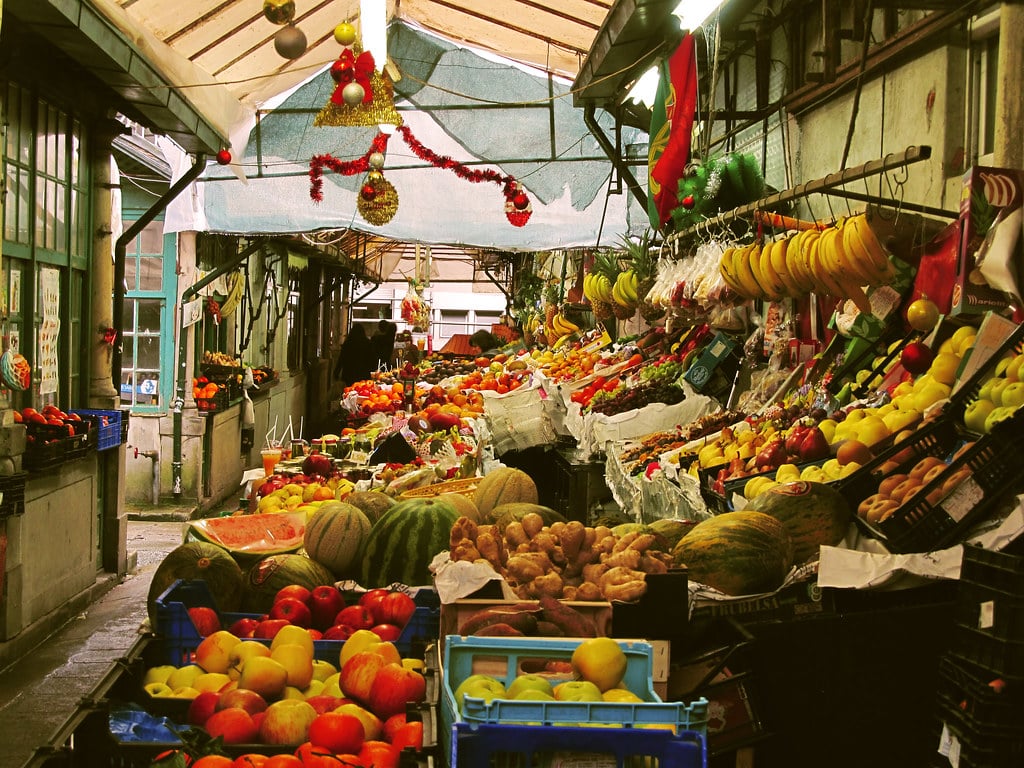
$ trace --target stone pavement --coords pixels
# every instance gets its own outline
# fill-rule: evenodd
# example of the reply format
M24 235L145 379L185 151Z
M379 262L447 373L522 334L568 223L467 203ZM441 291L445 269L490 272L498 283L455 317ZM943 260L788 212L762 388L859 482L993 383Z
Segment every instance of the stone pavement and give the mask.
M111 583L100 596L26 655L0 671L0 768L21 768L31 760L36 749L50 743L63 724L74 714L80 702L106 674L116 660L124 656L137 640L146 618L146 598L153 573L166 554L181 543L190 510L162 508L152 512L130 512L127 535L130 572L121 583Z

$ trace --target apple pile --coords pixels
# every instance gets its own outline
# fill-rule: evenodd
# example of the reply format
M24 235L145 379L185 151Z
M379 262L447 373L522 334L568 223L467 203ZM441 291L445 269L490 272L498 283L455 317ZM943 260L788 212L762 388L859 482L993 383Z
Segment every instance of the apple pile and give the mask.
M188 724L201 727L213 738L221 738L224 744L259 743L325 750L331 754L356 755L370 742L380 742L385 764L397 764L397 752L407 746L422 747L422 726L405 722L406 707L424 702L427 689L420 660L402 658L394 644L367 630L359 630L340 648L337 665L315 657L314 640L308 629L289 624L278 631L269 645L236 637L224 629L205 637L196 649L194 661L182 666L164 665L147 668L142 685L148 696L190 699L186 717Z
M964 412L963 421L968 430L976 434L989 434L995 424L1011 417L1024 403L1024 383L1021 379L1023 374L1021 369L1024 364L1024 353L1010 352L997 362L993 375L983 382L975 399L968 404Z
M293 625L308 630L314 640L345 641L358 629L370 630L383 640L396 641L415 611L416 603L408 593L381 588L366 591L351 605L347 604L344 594L334 585L321 585L311 589L295 583L281 588L275 595L268 614L239 617L225 629L233 635L243 639L273 640L282 627ZM206 637L223 628L218 614L214 609L204 606L196 606L188 609L188 613L201 637Z
M507 699L535 701L636 702L645 701L638 694L622 686L627 667L627 658L619 643L612 638L599 637L582 640L573 651L569 663L556 662L550 665L551 671L519 671L507 683L493 675L482 673L471 674L460 682L452 693L460 713L465 711L467 696L489 703L496 699Z
M309 518L324 501L342 500L355 489L354 483L338 474L326 477L303 474L288 475L276 473L267 477L255 489L255 511L262 513L281 511L304 511Z

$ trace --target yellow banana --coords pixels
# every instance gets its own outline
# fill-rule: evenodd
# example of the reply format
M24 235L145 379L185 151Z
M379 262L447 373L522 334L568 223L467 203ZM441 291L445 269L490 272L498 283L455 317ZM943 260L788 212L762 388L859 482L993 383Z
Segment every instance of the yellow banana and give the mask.
M869 252L865 240L865 235L861 232L862 228L871 230L865 216L861 214L847 219L843 231L843 241L845 249L859 264L862 270L866 271L871 275L870 285L881 285L888 284L895 275L895 271L887 255L881 252L877 258ZM866 237L874 237L873 230Z
M750 269L756 282L760 288L762 298L770 300L776 300L782 297L775 293L767 276L762 273L762 254L766 244L757 243L749 255L749 263Z
M810 273L805 256L804 249L809 237L813 234L815 230L803 230L789 239L786 250L786 260L789 273L795 286L800 290L802 295L812 292L815 288L814 282Z
M879 241L872 228L866 214L861 214L851 217L850 221L854 226L856 237L862 245L865 254L870 260L874 268L883 278L888 283L895 275L895 270L885 249Z
M787 287L774 268L773 255L779 245L779 241L767 241L762 247L759 257L759 272L763 279L766 292L772 300L778 300L788 295Z
M832 228L822 233L815 243L817 247L812 249L812 260L816 257L821 273L815 272L829 288L829 294L834 297L851 299L862 312L871 313L870 301L860 286L857 282L858 278L854 275L844 271L839 253L835 247L835 238L839 231Z
M584 295L589 301L594 302L596 294L595 295L593 286L594 275L588 272L584 275L583 284L583 291Z
M754 299L765 298L764 292L755 277L751 265L751 255L756 247L756 243L740 249L735 253L733 263L739 280L743 287L745 296Z
M719 272L724 282L728 288L738 295L745 298L752 298L747 296L742 285L737 277L733 263L734 255L737 248L733 247L729 247L721 254L719 264Z
M833 252L839 274L845 281L854 282L861 286L871 284L874 276L871 271L862 267L862 263L853 257L844 246L844 231L845 220L841 219L836 226L826 231L830 247Z
M595 277L594 287L600 300L608 303L612 301L612 285L610 280L606 275L600 274Z
M804 294L791 275L787 254L789 239L783 238L774 242L770 255L772 272L778 281L782 284L784 295L794 298L798 298Z
M636 304L637 299L631 279L632 271L627 270L620 273L617 278L616 283L619 287L620 296L624 299L627 306Z
M644 297L639 297L639 278L637 274L634 270L630 270L629 275L629 281L630 293L635 303L638 302Z
M230 316L239 305L244 294L245 280L244 274L240 269L230 275L228 278L229 283L227 296L220 306L220 314L222 318Z

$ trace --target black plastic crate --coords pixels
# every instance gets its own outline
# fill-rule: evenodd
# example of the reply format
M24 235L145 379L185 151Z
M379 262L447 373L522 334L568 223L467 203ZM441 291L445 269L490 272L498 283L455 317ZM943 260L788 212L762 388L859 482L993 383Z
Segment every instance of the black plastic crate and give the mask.
M227 409L230 403L230 398L228 389L221 387L212 398L195 398L196 405L200 414L219 412Z
M1017 436L1024 427L1024 413L1020 412L1000 425L990 434L978 437L964 432L950 414L945 414L921 428L912 436L882 453L838 486L853 508L877 491L882 475L878 467L902 454L903 458L894 472L905 473L924 457L933 456L947 461L947 467L884 520L872 524L857 516L855 520L860 528L870 535L883 541L891 552L905 553L933 551L956 541L958 536L986 517L998 501L1024 479L1024 457ZM946 480L962 469L968 470L968 476L954 488L942 493ZM974 444L960 451L967 442Z
M1018 684L1024 684L1024 639L1010 640L995 637L980 630L957 624L952 627L952 642L951 647L953 655L993 675Z
M1024 684L1007 681L965 660L947 655L940 658L938 693L940 705L946 709L956 709L975 721L1024 735L1024 720L1021 716L1024 711Z
M11 475L0 476L0 519L24 513L25 481L27 472L19 472Z
M1024 638L1024 558L965 544L960 581L960 593L957 610L957 621L962 625L985 632L999 638L1010 640Z
M947 731L946 736L951 740L956 739L957 768L1018 768L1024 764L1024 735L1019 730L979 720L971 716L958 705L951 706L939 699L939 719Z
M689 624L688 575L686 569L680 568L661 574L646 574L647 589L637 602L631 603L612 601L612 632L614 637L644 637L650 639L671 639L685 633Z

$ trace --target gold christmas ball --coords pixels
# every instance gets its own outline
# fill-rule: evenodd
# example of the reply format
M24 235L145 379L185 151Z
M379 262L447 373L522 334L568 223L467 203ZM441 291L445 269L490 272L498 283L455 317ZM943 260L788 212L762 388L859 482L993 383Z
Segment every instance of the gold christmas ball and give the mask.
M335 39L341 46L350 46L356 40L356 31L353 25L344 21L336 26L333 33Z
M292 21L295 15L295 5L294 0L264 0L263 7L263 14L270 22L279 25L285 25Z

